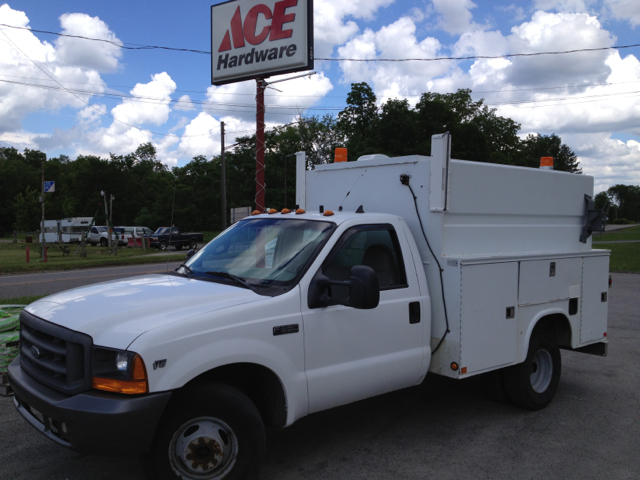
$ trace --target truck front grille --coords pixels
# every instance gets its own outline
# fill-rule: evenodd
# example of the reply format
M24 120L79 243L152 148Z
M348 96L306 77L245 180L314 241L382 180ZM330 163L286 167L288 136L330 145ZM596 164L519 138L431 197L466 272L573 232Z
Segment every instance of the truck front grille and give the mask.
M75 394L91 389L91 382L90 361L92 342L91 337L48 322L23 311L20 317L21 326L20 333L20 365L27 373L41 382L65 394Z

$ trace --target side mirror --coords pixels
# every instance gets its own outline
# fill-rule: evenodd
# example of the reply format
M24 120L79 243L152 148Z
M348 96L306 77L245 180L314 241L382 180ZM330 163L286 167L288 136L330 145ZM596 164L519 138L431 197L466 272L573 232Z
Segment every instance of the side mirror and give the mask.
M349 306L358 309L372 309L377 307L379 303L379 284L377 276L372 268L367 266L359 265L352 267L351 272L350 280L345 281L333 280L329 278L319 270L311 282L308 294L308 304L309 308L320 308L333 305L340 305ZM345 298L335 298L332 294L331 285L348 287L349 291L349 296Z
M190 259L196 253L196 249L191 249L187 252L186 256L186 260Z

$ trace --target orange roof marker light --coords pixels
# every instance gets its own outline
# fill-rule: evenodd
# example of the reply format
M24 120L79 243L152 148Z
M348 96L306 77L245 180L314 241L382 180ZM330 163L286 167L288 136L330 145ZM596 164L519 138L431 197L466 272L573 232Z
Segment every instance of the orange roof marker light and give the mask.
M271 214L275 214L279 212L276 209L272 208L271 208L268 213L271 215Z
M347 152L348 154L347 148L342 148L340 147L335 149L334 163L348 162L347 161Z
M283 208L281 212L281 214L287 214L291 213L291 210L287 209L288 208Z
M555 169L554 168L554 157L541 157L540 162L540 169L551 170Z
M334 214L334 212L330 210L326 210L323 215L324 216L333 216Z
M254 210L252 213L253 216L258 215L259 215L262 213L258 210Z
M295 213L297 214L297 215L306 213L306 211L304 209L298 208Z

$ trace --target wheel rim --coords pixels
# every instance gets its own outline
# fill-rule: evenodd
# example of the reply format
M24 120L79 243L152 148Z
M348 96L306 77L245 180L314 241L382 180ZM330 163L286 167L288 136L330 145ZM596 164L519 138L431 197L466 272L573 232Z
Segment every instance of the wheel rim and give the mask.
M171 466L176 473L183 478L204 479L210 480L223 478L234 466L238 452L238 441L232 429L224 422L219 419L211 417L198 417L182 425L174 435L169 446L169 454Z
M532 359L532 370L530 376L531 385L534 391L538 393L543 393L549 386L551 382L553 371L553 363L551 355L547 350L538 350L534 355Z

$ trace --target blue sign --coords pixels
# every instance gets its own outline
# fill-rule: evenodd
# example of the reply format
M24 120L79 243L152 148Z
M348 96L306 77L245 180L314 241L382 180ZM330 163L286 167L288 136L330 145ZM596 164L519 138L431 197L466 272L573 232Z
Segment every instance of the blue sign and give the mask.
M44 184L44 189L45 193L54 193L55 191L55 182L53 181L45 181Z

